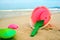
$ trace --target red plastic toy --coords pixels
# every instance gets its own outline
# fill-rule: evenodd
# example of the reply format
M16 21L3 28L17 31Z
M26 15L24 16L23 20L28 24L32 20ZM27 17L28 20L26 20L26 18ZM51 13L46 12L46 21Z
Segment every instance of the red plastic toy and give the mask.
M42 7L37 7L33 12L31 18L33 24L35 24L37 21L44 20L44 25L48 23L51 18L51 15L49 11L45 6L40 6Z

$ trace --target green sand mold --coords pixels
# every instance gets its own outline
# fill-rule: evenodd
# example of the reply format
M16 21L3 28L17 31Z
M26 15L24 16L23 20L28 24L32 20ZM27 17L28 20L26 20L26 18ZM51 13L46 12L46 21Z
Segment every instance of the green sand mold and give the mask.
M0 38L8 39L9 38L14 37L16 35L16 31L12 29L6 28L4 29L0 29Z

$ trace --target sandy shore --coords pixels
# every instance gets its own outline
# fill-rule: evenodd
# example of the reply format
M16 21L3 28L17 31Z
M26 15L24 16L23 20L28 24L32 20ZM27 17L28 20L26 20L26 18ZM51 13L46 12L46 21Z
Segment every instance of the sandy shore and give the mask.
M59 19L60 15L60 14L56 13L58 14L52 14L52 16L51 20L49 24L53 26L51 27L56 27L51 30L43 29L39 30L36 36L34 37L30 37L30 34L32 30L30 25L29 22L30 15L29 15L23 16L25 15L21 16L13 17L8 18L0 19L0 27L3 28L7 28L9 24L15 24L19 25L19 28L17 30L17 34L15 38L17 39L15 40L60 40L60 30L59 32L60 28L60 17ZM49 26L49 25L48 24L48 26Z

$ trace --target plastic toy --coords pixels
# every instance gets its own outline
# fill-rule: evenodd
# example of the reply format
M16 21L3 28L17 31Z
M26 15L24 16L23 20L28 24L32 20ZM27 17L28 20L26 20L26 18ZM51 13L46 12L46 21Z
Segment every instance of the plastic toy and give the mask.
M15 24L11 24L7 27L13 29L17 29L18 27L19 26Z
M34 27L34 28L31 34L31 37L35 36L37 33L37 32L39 29L40 28L47 24L50 20L51 19L51 15L49 11L45 6L40 6L42 7L38 7L32 12L31 21L32 19L32 23Z
M49 11L45 6L40 6L42 7L37 7L32 13L31 19L34 25L37 21L44 20L44 25L47 24L47 21L48 23L51 18L51 15Z
M33 26L35 27L32 32L31 35L31 37L35 36L37 33L40 27L41 28L43 26L44 20L40 20L42 21L37 21L35 25Z
M9 38L14 37L16 35L16 31L12 29L6 28L4 29L0 29L0 38L8 39Z
M11 26L10 24L8 28L0 29L0 38L7 39L14 37L16 34L16 30L13 30L18 28L18 26L14 24L13 24L11 24Z

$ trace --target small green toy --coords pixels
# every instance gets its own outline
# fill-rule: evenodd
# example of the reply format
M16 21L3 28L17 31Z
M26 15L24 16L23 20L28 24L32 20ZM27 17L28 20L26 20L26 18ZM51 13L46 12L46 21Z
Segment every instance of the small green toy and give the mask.
M6 28L4 29L0 29L0 38L6 39L14 37L16 34L16 30L10 29L11 28Z
M40 20L42 21L37 21L35 25L34 24L34 28L31 34L31 37L35 36L37 33L40 27L41 28L44 24L44 20Z

